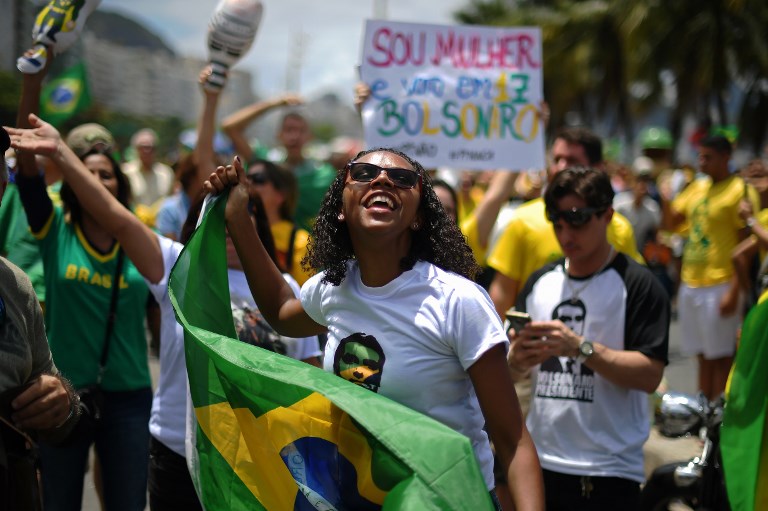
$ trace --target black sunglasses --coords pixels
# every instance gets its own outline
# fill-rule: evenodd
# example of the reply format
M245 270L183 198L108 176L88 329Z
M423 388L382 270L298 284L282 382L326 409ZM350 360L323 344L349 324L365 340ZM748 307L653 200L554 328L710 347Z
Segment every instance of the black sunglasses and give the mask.
M562 219L572 227L581 227L590 221L593 215L601 215L607 210L604 208L584 207L586 208L573 208L569 210L553 211L547 211L547 217L553 224Z
M371 163L357 162L352 161L345 165L351 179L358 182L369 183L378 177L382 171L385 171L387 176L397 188L410 189L420 182L421 176L413 170L398 168L383 168L377 165Z
M267 176L262 172L258 172L250 174L246 174L247 179L254 184L266 184L268 181Z

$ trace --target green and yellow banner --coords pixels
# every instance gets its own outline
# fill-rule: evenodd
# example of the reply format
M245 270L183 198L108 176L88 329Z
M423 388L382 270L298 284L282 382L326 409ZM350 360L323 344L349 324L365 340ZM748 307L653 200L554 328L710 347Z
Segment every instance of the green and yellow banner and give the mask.
M763 301L751 309L743 324L741 338L730 377L726 404L721 431L721 451L729 501L733 511L768 510L768 425L766 421L768 406L768 372L765 367L768 360L768 301Z
M468 439L432 419L318 368L238 341L231 314L227 276L224 212L225 198L214 201L171 272L170 297L185 334L185 352L196 425L192 475L206 510L259 509L272 510L468 510L492 510L493 506Z

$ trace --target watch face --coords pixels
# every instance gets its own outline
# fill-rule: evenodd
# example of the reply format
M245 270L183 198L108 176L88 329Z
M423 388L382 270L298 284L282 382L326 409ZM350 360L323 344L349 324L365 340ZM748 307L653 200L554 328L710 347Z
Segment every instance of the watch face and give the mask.
M580 354L584 356L584 357L588 357L592 355L594 351L593 344L589 341L584 341L579 347Z

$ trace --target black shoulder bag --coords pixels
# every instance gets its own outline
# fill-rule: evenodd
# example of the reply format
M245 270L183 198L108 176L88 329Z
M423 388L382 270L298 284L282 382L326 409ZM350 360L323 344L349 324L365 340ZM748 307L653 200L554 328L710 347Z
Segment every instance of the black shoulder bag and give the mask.
M109 346L116 318L119 293L120 281L124 259L124 253L121 247L118 252L116 268L112 284L112 289L110 305L105 332L104 343L100 360L97 381L94 385L90 385L77 390L81 409L81 416L73 434L69 437L73 439L85 437L92 438L100 422L104 403L104 397L101 384L109 353Z

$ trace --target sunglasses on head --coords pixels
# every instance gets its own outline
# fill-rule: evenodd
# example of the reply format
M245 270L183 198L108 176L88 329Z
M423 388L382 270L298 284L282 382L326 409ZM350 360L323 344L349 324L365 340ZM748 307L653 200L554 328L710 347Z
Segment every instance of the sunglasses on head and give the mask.
M600 215L606 211L604 208L584 207L586 208L573 208L569 210L553 211L547 213L547 218L554 224L561 219L567 223L572 227L580 227L589 222L594 215Z
M346 168L351 179L357 182L367 183L372 181L378 177L382 171L385 171L387 176L397 188L409 189L415 187L420 180L420 175L413 170L398 168L384 168L371 163L353 162L347 163Z
M258 172L254 173L245 175L249 181L254 184L266 184L268 181L267 176L262 172Z

